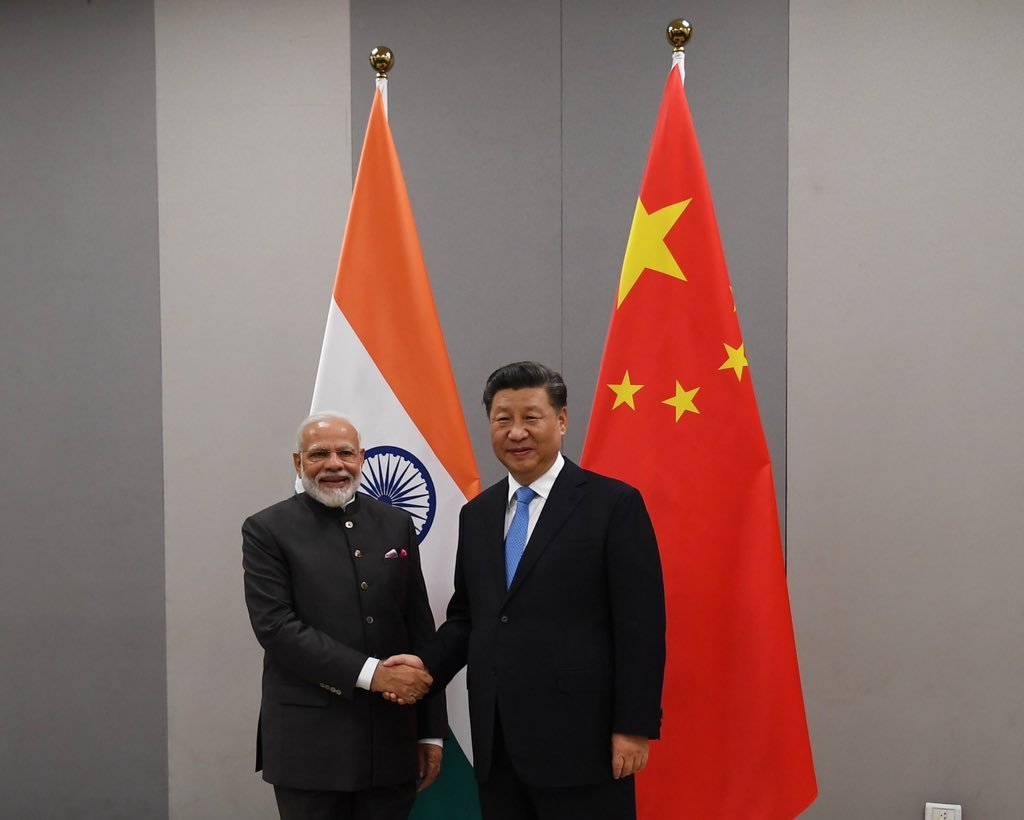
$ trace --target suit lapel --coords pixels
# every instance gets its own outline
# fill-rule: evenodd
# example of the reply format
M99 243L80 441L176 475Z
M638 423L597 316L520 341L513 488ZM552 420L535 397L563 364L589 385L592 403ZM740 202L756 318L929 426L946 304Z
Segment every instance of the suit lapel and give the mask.
M524 582L541 556L582 498L587 474L566 458L564 464L553 485L549 496L527 544L512 584L508 591L508 597L512 596ZM504 584L504 570L502 566L502 579ZM504 561L502 544L502 565Z
M488 575L503 594L506 590L504 552L504 525L508 494L508 477L486 490L487 496L483 501L482 520L484 530L482 534L483 546L487 556L486 563Z

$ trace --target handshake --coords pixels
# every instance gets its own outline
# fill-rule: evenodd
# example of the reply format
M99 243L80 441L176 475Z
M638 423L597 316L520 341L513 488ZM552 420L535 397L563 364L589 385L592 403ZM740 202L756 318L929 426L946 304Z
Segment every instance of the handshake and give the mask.
M433 679L418 656L406 654L392 656L379 662L371 680L371 691L381 693L384 699L400 704L413 704L424 697L430 689Z

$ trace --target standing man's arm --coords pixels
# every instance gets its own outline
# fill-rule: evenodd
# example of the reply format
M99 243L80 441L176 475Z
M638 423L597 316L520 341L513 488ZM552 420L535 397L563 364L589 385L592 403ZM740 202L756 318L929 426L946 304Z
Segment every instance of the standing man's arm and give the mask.
M288 565L272 532L258 520L249 517L243 525L243 564L245 596L251 622L258 641L273 658L299 676L328 690L348 698L352 697L360 673L368 658L366 653L356 650L303 622L296 613L293 600ZM417 698L425 693L429 685L429 675L404 668L384 671L379 665L373 680L375 692L387 687Z
M405 654L394 656L382 662L380 666L392 666L404 664L420 664L434 677L434 691L442 690L461 669L466 665L471 624L464 557L465 507L460 514L459 537L455 566L454 591L447 608L445 622L425 647L416 655ZM400 703L406 702L394 692L384 692L385 699Z
M420 553L414 527L410 519L405 551L411 564L408 579L405 612L406 630L409 637L409 653L416 655L434 638L435 630L433 616L422 572ZM419 705L419 715L420 737L442 738L447 735L447 714L443 687L439 687ZM391 666L396 669L401 667Z
M454 575L454 591L447 607L445 622L421 654L427 670L433 675L439 688L446 686L457 673L466 665L471 624L470 607L466 576L465 558L466 542L471 538L467 534L466 507L460 513L459 532Z
M446 701L444 687L436 687L417 704L418 732L420 740L418 745L419 775L420 782L416 791L422 791L431 785L440 774L443 754L443 738L448 736ZM419 651L434 637L434 621L423 575L418 541L413 524L410 519L406 544L406 552L411 563L405 610L406 629L413 653ZM383 672L390 670L382 664L377 669Z
M632 489L617 501L609 524L607 558L615 660L615 671L611 749L613 778L632 775L646 766L649 752L649 739L656 739L660 735L661 701L665 662L665 633L666 625L663 580L659 552L653 527L640 493Z

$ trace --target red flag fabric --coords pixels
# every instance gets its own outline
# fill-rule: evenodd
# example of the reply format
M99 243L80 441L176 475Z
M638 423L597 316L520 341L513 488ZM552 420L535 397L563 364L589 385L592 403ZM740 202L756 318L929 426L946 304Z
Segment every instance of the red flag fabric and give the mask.
M627 246L582 458L583 466L626 481L642 490L657 533L665 577L668 624L662 739L653 744L649 766L637 779L640 820L677 820L681 818L794 818L814 800L817 790L800 682L769 453L763 433L709 190L677 63L669 73Z

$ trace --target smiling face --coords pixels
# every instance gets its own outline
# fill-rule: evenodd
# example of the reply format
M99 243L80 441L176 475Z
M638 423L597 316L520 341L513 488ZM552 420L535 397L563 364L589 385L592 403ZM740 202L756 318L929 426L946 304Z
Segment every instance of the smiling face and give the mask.
M497 458L521 485L528 485L545 473L553 464L561 448L562 439L567 429L567 408L555 409L544 386L527 388L499 390L493 397L489 417L492 446Z
M358 431L342 418L329 418L310 422L302 431L300 451L293 454L295 469L301 480L304 489L312 498L328 507L340 507L346 504L354 495L358 486L365 453L360 447Z

